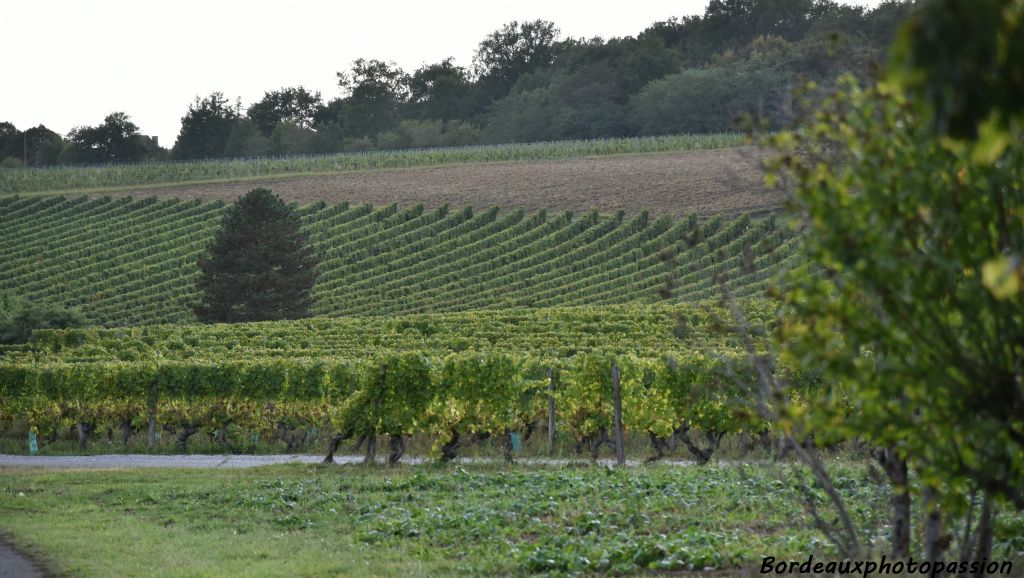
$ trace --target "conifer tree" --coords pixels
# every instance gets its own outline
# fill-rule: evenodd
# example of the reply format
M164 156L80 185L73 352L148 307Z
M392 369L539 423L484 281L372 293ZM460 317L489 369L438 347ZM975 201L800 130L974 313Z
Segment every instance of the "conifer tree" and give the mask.
M306 235L300 230L300 219L295 210L267 189L257 188L242 197L226 211L221 226L207 252L199 257L198 263L201 273L197 285L202 297L194 308L195 315L203 322L240 322L295 319L309 316L312 303L311 291L316 279L317 259L307 245Z

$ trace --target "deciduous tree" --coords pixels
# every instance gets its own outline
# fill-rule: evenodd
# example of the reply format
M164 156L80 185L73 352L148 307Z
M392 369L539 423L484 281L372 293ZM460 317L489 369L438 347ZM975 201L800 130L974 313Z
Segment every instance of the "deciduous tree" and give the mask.
M204 98L197 97L182 120L182 125L171 155L177 159L216 158L222 156L231 133L240 116L240 102L232 106L222 92L215 92Z
M126 113L115 112L106 116L103 123L95 127L86 126L73 129L68 136L70 148L68 159L74 162L136 162L142 160L146 154L146 148L142 141L138 126L134 124Z
M306 129L311 128L317 111L323 106L320 92L311 92L301 86L284 88L274 91L266 92L263 98L249 107L246 114L248 118L255 122L265 136L269 137L277 126L286 123Z

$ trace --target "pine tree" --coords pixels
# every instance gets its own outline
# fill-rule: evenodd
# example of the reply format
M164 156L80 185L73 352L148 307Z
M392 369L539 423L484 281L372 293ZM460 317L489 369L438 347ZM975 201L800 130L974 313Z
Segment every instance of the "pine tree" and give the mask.
M199 257L198 263L201 273L197 285L202 294L200 302L193 308L195 313L202 322L238 322L295 319L309 316L312 303L311 291L316 279L317 258L307 246L305 234L300 230L300 220L294 209L267 189L257 188L246 194L227 210L221 226L207 252Z

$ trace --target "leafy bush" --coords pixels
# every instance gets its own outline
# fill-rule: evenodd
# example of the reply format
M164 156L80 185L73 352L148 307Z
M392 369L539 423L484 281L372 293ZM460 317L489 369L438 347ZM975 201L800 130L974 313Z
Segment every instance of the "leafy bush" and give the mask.
M79 327L85 324L85 319L74 309L66 309L59 305L48 303L33 303L23 299L6 295L0 295L0 344L6 345L27 342L35 329L59 329L73 327Z

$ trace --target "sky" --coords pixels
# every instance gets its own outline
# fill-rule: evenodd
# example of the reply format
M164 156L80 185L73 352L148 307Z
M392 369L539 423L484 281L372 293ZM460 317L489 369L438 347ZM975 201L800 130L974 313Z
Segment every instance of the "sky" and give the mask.
M326 101L340 94L334 73L348 69L352 61L361 57L395 62L408 72L451 56L459 65L470 66L473 52L484 37L509 21L553 20L564 37L632 37L656 21L703 12L708 0L634 0L626 2L544 0L486 1L436 0L325 1L282 2L219 0L0 0L0 19L6 50L0 78L0 121L12 122L21 130L42 124L62 135L80 125L98 126L109 112L127 112L143 134L158 136L161 146L171 147L180 127L180 120L195 97L221 90L232 101L240 97L244 106L259 100L266 91L296 85L321 92ZM879 0L847 0L854 4L874 6Z

